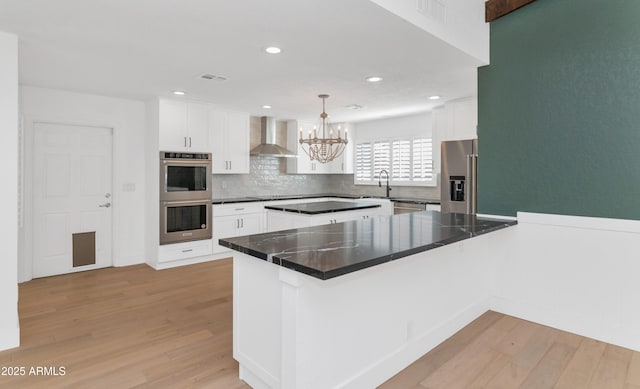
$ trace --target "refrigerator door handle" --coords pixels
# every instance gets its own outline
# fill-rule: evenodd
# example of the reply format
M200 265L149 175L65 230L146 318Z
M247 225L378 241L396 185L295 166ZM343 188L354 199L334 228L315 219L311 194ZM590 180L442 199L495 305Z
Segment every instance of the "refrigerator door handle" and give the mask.
M478 154L467 154L467 175L469 182L468 181L467 192L466 197L468 201L466 201L467 209L467 214L477 214L477 162Z

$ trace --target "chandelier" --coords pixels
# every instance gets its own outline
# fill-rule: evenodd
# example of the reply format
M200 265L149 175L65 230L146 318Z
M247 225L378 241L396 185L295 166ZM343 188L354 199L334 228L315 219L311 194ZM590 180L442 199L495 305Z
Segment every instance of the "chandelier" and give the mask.
M318 129L314 125L313 134L310 130L307 138L304 138L302 128L300 130L299 142L305 152L311 160L316 160L321 163L327 163L340 156L343 152L347 143L347 128L344 132L344 138L341 137L341 129L338 125L337 137L334 137L334 132L327 120L328 115L325 111L325 99L330 96L326 94L321 94L317 96L322 99L323 111L320 116L322 122L321 137L318 137ZM328 129L328 138L327 136Z

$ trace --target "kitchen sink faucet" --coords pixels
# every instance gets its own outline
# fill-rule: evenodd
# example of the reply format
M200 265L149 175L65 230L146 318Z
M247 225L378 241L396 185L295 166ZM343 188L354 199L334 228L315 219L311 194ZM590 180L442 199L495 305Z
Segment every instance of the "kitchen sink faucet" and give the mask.
M392 189L389 185L389 174L387 170L383 169L382 169L379 174L379 187L381 187L381 176L383 172L385 173L386 177L386 197L389 198L390 192Z

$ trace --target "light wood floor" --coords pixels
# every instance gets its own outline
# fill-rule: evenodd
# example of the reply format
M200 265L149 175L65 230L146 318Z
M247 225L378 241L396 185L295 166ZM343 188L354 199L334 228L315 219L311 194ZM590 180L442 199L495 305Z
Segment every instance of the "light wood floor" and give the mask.
M65 367L65 376L48 376L0 377L0 388L249 388L238 378L238 367L232 356L232 263L229 259L156 272L145 265L100 270L35 280L20 285L20 313L22 344L20 348L0 353L0 367L14 366L35 367ZM640 389L640 353L632 351L493 312L487 312L380 387L384 389L467 388L607 388Z
M640 389L640 353L494 312L489 311L382 385L380 389L405 388L409 389L442 388L452 389L485 388L540 388L577 389L582 388L605 389Z
M99 270L33 280L19 286L19 310L21 329L21 348L0 352L0 366L25 366L28 372L30 367L44 366L65 367L65 376L34 376L14 377L0 376L0 388L175 388L207 387L212 388L250 388L238 379L238 366L232 356L232 260L221 260L202 264L160 271L156 271L144 265Z

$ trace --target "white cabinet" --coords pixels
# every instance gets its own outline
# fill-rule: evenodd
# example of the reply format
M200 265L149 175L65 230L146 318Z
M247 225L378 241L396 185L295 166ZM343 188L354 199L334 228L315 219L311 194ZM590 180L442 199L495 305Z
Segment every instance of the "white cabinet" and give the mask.
M440 204L426 204L426 210L429 211L440 211L441 209Z
M269 232L285 230L298 228L309 227L309 217L282 211L270 210L266 212L267 224L267 231Z
M179 243L159 246L158 255L158 262L160 263L197 257L204 256L212 254L212 239L204 239L206 240L201 240L190 242Z
M159 99L159 150L202 152L211 152L213 159L213 174L249 174L249 129L249 113L223 111L210 104L198 102Z
M300 129L302 128L303 136L307 136L309 131L313 132L314 125L311 123L307 123L293 120L287 122L287 148L296 152L298 156L297 158L287 158L287 173L292 174L324 174L328 172L325 164L322 164L316 161L311 161L309 157L305 152L299 142Z
M248 174L250 169L250 159L249 155L250 141L250 135L249 114L237 112L230 112L213 109L209 112L209 125L211 129L211 148L213 156L213 174Z
M348 142L341 156L337 158L333 161L329 163L329 173L334 174L354 174L354 155L355 133L352 127L343 123L342 123L341 127L343 135L346 129L348 132Z
M393 215L393 206L389 200L381 199L355 200L358 202L373 202L381 205L380 207L349 211L336 212L313 215L308 215L290 212L271 210L267 211L267 231L270 232L298 228L337 223L354 220L365 220L375 216L384 215ZM340 201L349 201L341 199Z
M209 131L208 122L209 106L204 103L159 99L159 150L176 151L209 152Z
M470 139L477 138L477 98L473 97L450 101L443 106L433 109L433 128L434 136L437 135L438 141Z
M219 245L218 240L220 239L239 236L257 234L263 232L263 225L264 209L262 203L237 203L239 204L217 205L213 206L213 252L217 253L231 250L230 249Z

